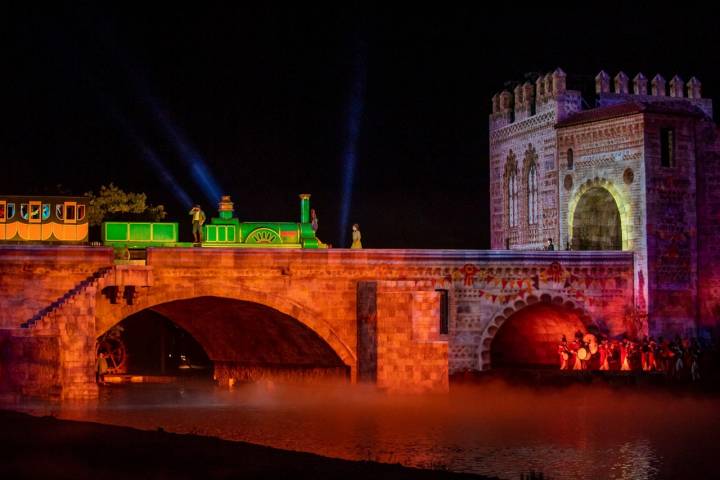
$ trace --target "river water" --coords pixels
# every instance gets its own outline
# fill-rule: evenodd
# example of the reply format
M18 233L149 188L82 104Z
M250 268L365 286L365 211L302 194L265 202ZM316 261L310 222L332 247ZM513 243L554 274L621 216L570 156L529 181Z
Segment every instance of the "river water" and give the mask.
M551 389L508 386L500 381L476 386L454 387L449 395L397 396L349 385L280 386L269 383L241 386L230 391L208 386L187 385L104 387L97 403L27 404L19 409L36 414L52 414L61 418L94 421L110 424L214 436L335 457L396 463L412 466L486 474L514 480L533 469L552 479L618 479L717 478L720 474L716 466L720 456L720 400L717 396L676 394L651 390L633 389L615 390L593 384Z

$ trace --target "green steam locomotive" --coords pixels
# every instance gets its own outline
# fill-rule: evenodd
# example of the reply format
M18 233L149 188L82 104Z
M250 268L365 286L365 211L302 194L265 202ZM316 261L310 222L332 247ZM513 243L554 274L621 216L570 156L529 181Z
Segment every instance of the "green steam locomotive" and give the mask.
M316 249L329 247L317 238L310 221L310 194L300 194L300 221L296 223L290 222L240 222L234 215L234 208L230 196L223 196L218 206L219 214L202 226L202 247L263 248L293 248ZM142 249L149 247L188 247L199 244L178 241L178 223L170 222L115 222L103 222L102 229L102 244L113 247L119 252Z

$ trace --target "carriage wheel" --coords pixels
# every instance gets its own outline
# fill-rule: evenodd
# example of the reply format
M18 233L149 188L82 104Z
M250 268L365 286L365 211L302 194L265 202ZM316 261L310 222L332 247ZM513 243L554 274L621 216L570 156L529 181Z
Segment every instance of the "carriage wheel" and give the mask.
M120 338L115 338L111 337L100 340L97 347L97 355L106 354L107 366L108 367L106 373L114 374L121 373L125 373L127 368L127 353L125 345Z

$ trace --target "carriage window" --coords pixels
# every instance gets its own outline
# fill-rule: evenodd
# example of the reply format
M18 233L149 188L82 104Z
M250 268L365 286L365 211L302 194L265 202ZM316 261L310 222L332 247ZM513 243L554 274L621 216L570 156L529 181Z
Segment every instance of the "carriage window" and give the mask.
M73 205L66 205L66 214L65 216L67 220L75 220L75 206Z
M78 205L77 208L77 220L83 220L85 217L85 205Z
M36 203L31 203L30 206L30 220L33 221L39 221L41 217L41 206L39 203L35 204Z
M63 220L64 218L64 208L63 210L64 205L62 204L57 204L56 207L56 216L59 220Z
M8 219L8 220L13 218L15 214L15 204L13 203L8 203L6 207L6 219Z
M0 221L5 221L6 219L6 207L4 202L3 202L1 203L0 204Z
M46 220L50 217L51 207L50 209L50 204L43 204L42 207L42 220Z
M22 219L27 220L28 218L28 204L21 204L20 207L20 214Z

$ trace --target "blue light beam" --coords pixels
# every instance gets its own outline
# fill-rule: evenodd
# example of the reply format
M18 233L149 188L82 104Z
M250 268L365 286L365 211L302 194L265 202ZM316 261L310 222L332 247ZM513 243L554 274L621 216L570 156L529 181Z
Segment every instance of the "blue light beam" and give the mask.
M340 219L340 246L346 246L351 208L357 157L357 143L360 133L364 104L367 72L366 59L366 44L361 40L356 40L354 56L353 79L346 126L347 130L346 142L343 152L343 163L344 167L343 174L342 193Z
M178 182L151 148L147 146L135 129L129 123L119 112L112 101L98 89L94 88L96 94L111 116L140 151L145 161L154 169L156 174L164 186L175 196L176 200L186 208L190 208L193 204L191 198ZM91 81L91 85L95 88L95 84Z
M147 96L148 103L150 104L152 110L163 130L174 146L183 162L190 168L192 178L200 188L208 201L212 204L216 204L220 199L222 192L218 184L201 154L194 149L185 139L179 130L161 109L155 100Z

